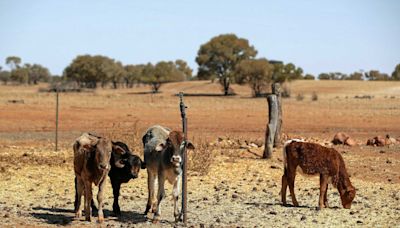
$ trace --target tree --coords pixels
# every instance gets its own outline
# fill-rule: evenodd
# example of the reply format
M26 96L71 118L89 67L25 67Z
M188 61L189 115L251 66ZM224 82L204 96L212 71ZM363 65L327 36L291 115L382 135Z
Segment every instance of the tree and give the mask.
M97 83L101 82L102 87L105 87L110 80L113 84L113 87L116 88L118 83L122 78L124 74L124 70L121 63L115 62L115 60L105 56L97 55L93 56L87 55L82 55L76 57L69 66L66 67L64 71L64 77L70 80L76 81L80 87L95 88L97 87Z
M270 61L273 65L274 69L273 70L273 80L274 82L283 83L286 81L296 80L298 79L302 79L303 70L300 67L296 67L293 63L284 64L283 62L277 61Z
M381 73L377 70L370 70L370 71L365 73L366 78L369 80L389 80L390 78L388 74L382 73Z
M350 76L345 79L347 80L363 80L363 74L359 72L355 72L351 74L350 75Z
M49 71L46 67L44 67L39 64L35 64L31 65L29 64L25 64L24 67L25 68L28 70L28 84L30 84L32 83L36 85L40 81L44 82L48 82L51 76L50 72Z
M330 78L329 74L325 73L320 73L318 77L320 80L329 80Z
M11 80L17 82L21 84L24 84L28 82L29 78L29 72L28 68L22 67L24 68L18 68L14 70L11 71L11 77L10 75Z
M179 59L175 61L175 63L177 70L181 71L184 75L185 76L185 80L188 80L192 78L192 73L193 71L187 64L184 60Z
M332 72L328 73L323 73L319 74L319 79L322 80L344 80L348 78L349 77L345 74L340 72Z
M118 84L120 83L123 78L125 78L126 72L121 62L117 61L119 62L113 63L115 64L110 63L109 67L111 68L110 71L110 78L113 84L113 88L116 89L118 88Z
M21 58L16 56L10 56L6 58L6 63L9 67L11 71L16 69L18 68L20 63L21 63Z
M126 72L124 79L125 81L126 87L131 88L132 88L134 83L140 83L142 80L143 70L145 66L146 65L141 64L139 65L127 65L124 67Z
M248 83L252 90L253 96L258 97L262 95L269 86L272 81L273 67L264 57L260 59L255 59L243 60L237 64L235 70L236 80L239 84Z
M391 79L394 80L400 80L400 64L398 64L395 68L395 70L393 71Z
M155 65L150 64L152 63L148 63L143 69L142 73L143 77L142 76L142 81L151 85L152 87L152 91L153 93L157 93L162 84L169 82L182 81L184 81L186 76L185 75L182 71L178 70L177 67L174 62L168 61L169 62L164 61L160 61Z
M306 74L303 79L306 80L315 80L315 76L314 76L310 74Z
M7 84L10 80L11 75L9 71L0 71L0 81L2 81L4 85L8 85Z
M222 85L224 92L224 96L229 94L230 83L234 83L234 71L236 66L240 61L253 58L256 56L257 52L253 46L250 46L248 40L240 38L233 34L225 34L214 37L206 43L200 46L196 60L199 66L199 71L202 77L210 77L215 76L219 79L219 83Z

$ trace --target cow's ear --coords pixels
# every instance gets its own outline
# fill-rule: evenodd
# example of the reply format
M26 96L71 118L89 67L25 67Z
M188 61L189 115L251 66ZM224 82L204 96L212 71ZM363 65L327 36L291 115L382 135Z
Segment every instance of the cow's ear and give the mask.
M186 146L187 149L194 150L195 148L191 141L187 141Z
M120 155L122 155L126 153L126 151L121 147L117 145L113 144L112 147L112 151Z
M159 143L155 148L156 151L161 152L166 146L166 144L164 143Z

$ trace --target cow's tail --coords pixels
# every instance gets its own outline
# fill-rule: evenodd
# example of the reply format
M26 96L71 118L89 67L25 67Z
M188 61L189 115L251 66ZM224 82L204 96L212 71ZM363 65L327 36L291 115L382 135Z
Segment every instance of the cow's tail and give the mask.
M304 140L300 139L291 139L289 140L284 143L283 149L282 153L283 151L283 163L285 171L286 171L287 167L287 151L286 149L289 144L293 142L304 142Z

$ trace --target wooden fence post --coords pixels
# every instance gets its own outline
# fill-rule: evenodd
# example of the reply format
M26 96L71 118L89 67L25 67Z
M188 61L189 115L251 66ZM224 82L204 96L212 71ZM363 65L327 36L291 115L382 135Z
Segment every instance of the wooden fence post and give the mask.
M269 113L269 121L266 128L265 145L263 156L263 158L267 158L268 159L272 157L272 153L274 142L277 125L278 119L278 108L277 97L275 94L271 94L267 96Z
M58 130L59 114L59 92L57 87L56 92L56 122L55 139L55 150L57 153L58 149Z
M272 93L276 95L277 97L277 101L278 113L276 129L274 139L274 148L279 146L281 143L281 136L282 118L282 104L281 87L279 83L273 83L272 86Z
M186 226L187 224L187 164L188 160L186 147L187 135L187 122L186 113L185 111L187 107L184 103L183 98L183 92L179 92L180 102L180 109L182 121L182 128L184 135L184 142L185 142L183 150L183 159L182 182L182 204L181 213L184 225Z

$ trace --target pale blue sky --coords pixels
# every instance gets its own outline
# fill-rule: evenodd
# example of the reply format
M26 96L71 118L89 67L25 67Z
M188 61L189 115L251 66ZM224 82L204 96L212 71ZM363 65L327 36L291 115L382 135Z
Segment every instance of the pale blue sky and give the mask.
M338 71L348 73L360 70L376 69L389 74L400 61L400 0L349 0L257 1L211 0L189 1L140 1L58 0L0 0L0 66L5 67L5 58L13 54L22 58L23 63L38 63L48 67L53 74L62 74L63 69L79 54L98 54L105 55L128 64L135 64L167 60L184 59L197 72L197 65L195 59L199 46L214 36L226 33L234 33L240 37L248 39L258 51L258 57L264 57L293 63L303 68L305 72L317 75L322 72Z

